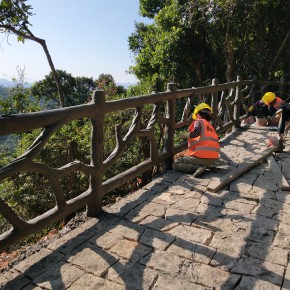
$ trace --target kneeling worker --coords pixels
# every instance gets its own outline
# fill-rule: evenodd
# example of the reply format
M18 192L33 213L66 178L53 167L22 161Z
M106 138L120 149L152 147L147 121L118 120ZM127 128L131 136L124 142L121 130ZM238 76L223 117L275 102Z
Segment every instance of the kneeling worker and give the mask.
M274 115L278 113L279 111L281 115L280 120L278 126L278 131L279 139L282 140L284 139L284 133L286 125L287 124L285 123L290 121L290 104L284 101L275 95L275 93L271 92L266 92L262 98L262 100L268 108L270 115Z
M180 139L188 139L188 149L176 155L174 158L175 159L172 166L174 170L182 172L194 173L200 166L205 167L203 168L213 165L214 163L219 157L220 148L218 136L215 130L210 122L211 118L211 114L212 110L210 106L205 103L201 103L196 107L192 116L194 120L191 124L188 129L188 133L181 134Z

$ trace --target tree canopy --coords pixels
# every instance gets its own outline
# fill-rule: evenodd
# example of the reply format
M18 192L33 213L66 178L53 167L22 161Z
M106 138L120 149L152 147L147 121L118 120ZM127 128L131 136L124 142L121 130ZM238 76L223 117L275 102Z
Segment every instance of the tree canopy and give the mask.
M95 89L96 85L92 78L84 77L75 77L65 71L61 70L57 70L58 75L62 86L62 89L66 97L64 106L70 106L83 104L87 102L92 94L93 89ZM56 84L53 73L48 74L50 75L46 75L44 79L37 82L32 86L31 91L34 96L38 96L39 100L41 98L50 103L50 106L56 107L58 103L58 92Z
M32 112L41 110L39 103L30 93L30 88L26 87L25 78L25 68L20 68L18 65L17 69L18 73L18 77L12 78L16 85L8 88L3 88L4 95L0 89L0 114L8 115L21 113Z
M290 64L284 60L290 57L290 41L288 16L290 12L290 2L285 0L273 0L269 1L259 0L210 0L160 0L154 1L140 0L140 15L154 19L154 24L135 23L135 31L128 39L130 49L135 57L136 64L130 68L140 81L152 90L164 90L166 83L174 80L182 87L188 87L193 85L208 84L213 77L218 77L222 82L233 80L238 74L245 77L256 75L262 79L273 77L290 77Z

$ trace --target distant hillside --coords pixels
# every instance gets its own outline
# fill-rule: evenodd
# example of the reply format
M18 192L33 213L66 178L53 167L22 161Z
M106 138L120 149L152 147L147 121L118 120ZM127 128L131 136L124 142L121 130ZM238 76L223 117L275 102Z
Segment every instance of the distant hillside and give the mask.
M1 77L0 81L0 85L4 87L12 87L16 85L16 83L12 81L6 79L2 79Z
M0 81L0 86L7 87L12 87L17 85L17 82L16 82L9 80L1 78ZM29 83L24 83L25 88L26 87L30 87L32 85Z
M0 86L7 87L12 87L17 85L17 82L16 82L9 80L1 78L0 79ZM133 86L137 83L116 83L117 86L123 86L124 88L128 88L129 86ZM25 83L25 87L29 87L33 84L27 83Z

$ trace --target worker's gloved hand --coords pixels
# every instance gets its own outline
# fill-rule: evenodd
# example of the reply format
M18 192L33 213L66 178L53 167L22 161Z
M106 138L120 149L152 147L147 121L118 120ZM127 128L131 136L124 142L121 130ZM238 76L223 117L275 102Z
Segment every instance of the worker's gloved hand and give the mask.
M248 111L250 114L253 110L254 112L254 106L250 106L248 109Z
M179 139L189 139L190 137L190 132L186 132L188 133L182 133L179 137Z

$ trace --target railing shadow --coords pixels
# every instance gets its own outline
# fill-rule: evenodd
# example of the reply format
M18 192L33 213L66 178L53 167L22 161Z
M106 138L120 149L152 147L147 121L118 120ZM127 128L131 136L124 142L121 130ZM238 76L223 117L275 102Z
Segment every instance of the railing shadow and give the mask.
M283 270L289 261L278 260L275 264L267 261L267 256L272 249L272 243L280 220L271 219L282 211L283 194L276 189L272 191L257 180L267 171L260 165L248 174L244 174L239 180L250 187L258 185L253 192L260 190L260 198L257 193L251 199L251 193L239 188L239 181L232 183L228 189L216 194L205 192L208 181L206 174L203 179L196 179L189 175L173 173L169 173L138 192L122 200L123 204L119 207L111 207L111 213L104 213L97 219L91 219L84 228L78 229L79 233L70 239L66 237L51 245L42 254L47 255L25 270L25 265L14 268L22 273L26 282L19 289L33 289L37 286L53 289L66 289L74 283L84 283L75 285L85 287L86 283L100 287L127 289L148 289L160 281L167 281L166 274L172 274L170 287L175 284L174 275L169 269L175 269L188 283L221 289L234 289L246 285L247 289L252 289L263 280L273 287L283 284ZM202 280L198 272L201 263L208 270L218 270L224 274L229 273L221 285L208 285L212 282ZM208 234L202 242L193 237L187 241L186 232L179 231L184 227L187 231L191 228L204 230ZM186 211L182 205L169 214L172 204L176 204L178 197L186 195L188 205ZM236 231L215 239L214 234L223 232L225 227L231 223L235 221ZM221 243L236 237L234 255L227 252ZM14 289L20 278L15 278L8 282L3 289ZM237 208L237 203L245 205L241 208L248 213L243 215ZM154 203L156 208L146 209L149 203ZM163 195L172 197L172 203L166 199ZM279 201L275 200L275 192L280 196ZM261 205L256 210L254 200ZM162 261L167 261L169 265L162 265ZM181 254L178 249L188 250ZM160 245L156 246L156 239L160 241ZM119 247L123 248L124 253L119 252ZM153 260L161 262L153 265ZM202 202L193 202L202 198ZM239 236L239 231L246 235ZM166 250L166 256L161 252ZM113 240L108 236L113 235ZM67 276L72 278L65 280ZM250 222L249 228L246 224ZM218 248L212 247L216 244Z
M279 82L259 81L255 78L254 80L244 80L238 75L237 81L221 84L217 78L212 80L212 85L204 87L194 87L187 89L177 89L177 83L168 83L166 91L154 93L111 101L106 101L105 91L95 90L89 103L82 105L39 112L0 116L0 136L12 134L42 129L42 131L27 150L13 161L0 168L0 180L4 180L20 172L34 172L41 175L48 182L56 200L55 206L44 213L28 221L24 221L5 199L0 199L0 211L6 223L11 225L10 229L0 235L0 249L5 249L23 238L40 230L64 218L75 211L87 206L89 216L97 216L103 207L101 202L104 195L156 166L162 165L163 171L171 169L174 154L180 152L186 144L185 142L175 146L174 141L176 132L190 124L191 120L190 113L198 100L209 103L212 109L212 122L218 134L223 134L233 128L238 128L242 120L248 116L248 107L258 85L273 84L285 84L284 79ZM62 127L75 120L85 119L91 120L91 137L90 160L89 164L78 161L65 164L58 168L53 168L41 162L36 162L38 155L51 139L52 135L60 131ZM104 181L105 174L109 166L113 165L127 149L134 138L142 139L149 146L143 153L144 161L129 168ZM62 183L63 176L72 172L79 172L89 178L89 184L88 189L73 198L67 200ZM131 111L119 124L109 124L115 125L115 148L105 154L106 141L103 132L103 128L108 127L106 115L115 112L127 111ZM133 109L135 113L130 117ZM102 160L108 154L107 158Z

